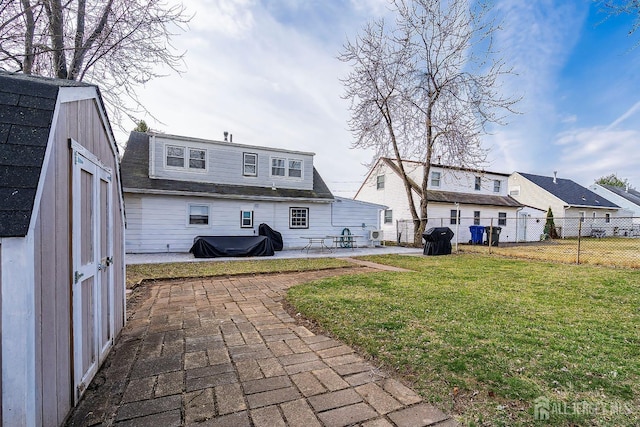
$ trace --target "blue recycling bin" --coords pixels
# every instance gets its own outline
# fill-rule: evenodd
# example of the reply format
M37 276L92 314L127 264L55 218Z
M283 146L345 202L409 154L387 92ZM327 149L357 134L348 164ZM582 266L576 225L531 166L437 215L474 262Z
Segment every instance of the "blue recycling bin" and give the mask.
M471 236L471 244L477 244L481 245L483 242L483 234L485 230L484 226L477 225L473 225L468 228L470 228Z

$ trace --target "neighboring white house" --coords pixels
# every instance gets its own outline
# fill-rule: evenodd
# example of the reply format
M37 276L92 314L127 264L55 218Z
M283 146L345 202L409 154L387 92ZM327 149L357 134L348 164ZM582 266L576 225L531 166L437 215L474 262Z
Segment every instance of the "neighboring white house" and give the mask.
M79 400L111 349L115 339L125 324L124 212L119 171L119 155L99 90L96 86L71 81L0 72L0 337L1 393L0 426L60 426Z
M347 227L353 236L364 236L356 240L356 244L371 244L369 232L380 228L380 212L386 207L334 197L313 165L314 153L239 144L228 141L217 141L162 134L131 132L122 162L122 170L127 222L126 249L128 253L188 252L196 236L243 236L258 235L258 224L265 223L282 234L285 249L302 248L309 242L306 238L339 235Z
M500 241L515 241L517 232L516 215L522 205L508 195L508 174L471 169L432 164L427 188L428 196L428 219L427 228L445 226L450 228L455 232L454 242L466 243L471 240L470 225L501 226ZM383 231L385 240L413 242L413 225L408 200L398 165L394 160L387 158L380 158L372 168L356 194L355 199L385 205L389 208L383 212ZM403 166L411 180L411 186L418 213L420 199L423 170L423 163L404 160Z
M592 184L589 188L594 192L605 197L622 208L619 212L619 216L626 216L633 217L633 224L640 224L640 192L634 189L628 187L619 187L607 185Z
M514 172L509 178L509 194L524 205L536 208L545 212L551 207L558 234L562 237L573 237L578 236L579 229L582 236L597 235L616 235L619 229L628 227L629 220L618 218L620 207L603 196L595 193L569 179L543 176L519 172Z

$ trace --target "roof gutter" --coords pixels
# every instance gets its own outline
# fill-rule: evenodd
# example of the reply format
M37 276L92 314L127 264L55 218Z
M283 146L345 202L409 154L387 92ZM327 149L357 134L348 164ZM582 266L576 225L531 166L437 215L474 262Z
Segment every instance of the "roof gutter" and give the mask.
M174 196L210 197L209 198L225 199L246 200L248 199L263 201L291 201L300 202L323 203L333 203L335 199L331 198L287 197L267 196L249 196L227 195L216 193L190 192L186 191L157 190L132 188L123 188L124 193L139 194L167 195Z

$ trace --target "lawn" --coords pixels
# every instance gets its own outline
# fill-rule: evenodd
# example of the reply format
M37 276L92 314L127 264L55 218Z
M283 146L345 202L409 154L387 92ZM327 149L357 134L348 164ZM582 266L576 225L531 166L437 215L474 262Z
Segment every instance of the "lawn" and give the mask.
M586 264L630 268L640 268L640 238L632 238L610 237L608 238L582 238L579 243L577 238L558 239L525 244L509 244L491 248L491 253L501 255L513 257L574 263L578 262L578 243L580 248L580 255L579 260L581 264ZM459 245L459 251L465 253L489 253L488 246Z
M244 274L291 272L327 269L333 268L352 267L353 264L343 260L328 258L312 258L308 259L278 259L200 262L127 265L127 286L132 288L142 280L155 280L185 278L221 276Z
M455 416L466 425L640 425L640 271L522 260L478 255L455 255L443 257L378 256L365 259L414 270L410 273L380 273L333 278L290 288L288 299L298 310L337 337L371 355L376 362L403 375L425 398ZM534 421L534 401L550 412L549 422Z

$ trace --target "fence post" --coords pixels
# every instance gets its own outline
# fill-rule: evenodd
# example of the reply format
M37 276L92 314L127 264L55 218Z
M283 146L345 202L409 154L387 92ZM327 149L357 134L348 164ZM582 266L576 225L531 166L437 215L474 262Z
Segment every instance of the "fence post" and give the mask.
M581 241L581 237L582 221L580 217L579 219L578 236L577 255L577 264L580 264L580 259Z

